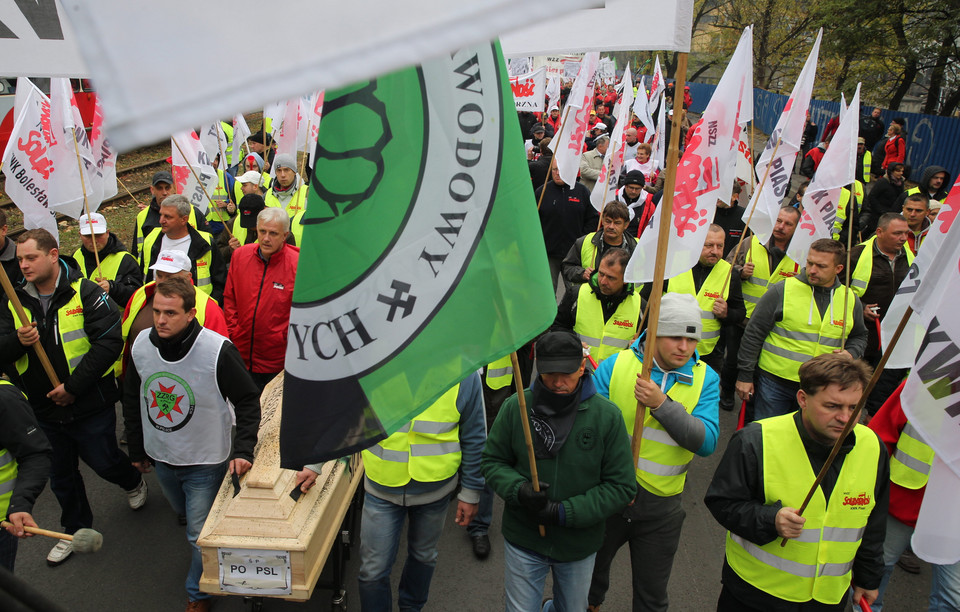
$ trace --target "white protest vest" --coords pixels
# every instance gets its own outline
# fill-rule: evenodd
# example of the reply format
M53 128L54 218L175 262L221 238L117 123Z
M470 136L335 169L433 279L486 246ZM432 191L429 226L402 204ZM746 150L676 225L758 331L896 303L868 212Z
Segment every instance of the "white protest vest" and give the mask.
M149 339L150 329L143 330L134 341L130 354L141 377L140 398L145 450L152 459L173 465L201 465L218 464L227 460L231 449L231 427L234 420L233 406L223 398L216 382L216 372L221 347L228 339L203 327L189 352L178 362L165 361Z

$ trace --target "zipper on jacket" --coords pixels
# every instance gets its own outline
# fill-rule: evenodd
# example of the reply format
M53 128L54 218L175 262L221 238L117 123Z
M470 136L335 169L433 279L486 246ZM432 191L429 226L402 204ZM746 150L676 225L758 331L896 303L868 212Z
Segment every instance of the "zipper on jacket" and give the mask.
M253 368L254 338L255 336L255 323L260 300L268 266L270 261L263 261L258 251L258 257L263 262L264 266L259 289L257 295L253 316L251 323L250 347L249 356L249 369L252 374Z

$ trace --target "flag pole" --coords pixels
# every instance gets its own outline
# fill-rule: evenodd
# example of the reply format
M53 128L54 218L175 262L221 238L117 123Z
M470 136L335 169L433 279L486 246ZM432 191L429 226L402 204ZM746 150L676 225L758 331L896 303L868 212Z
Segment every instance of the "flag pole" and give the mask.
M299 173L302 179L305 171L305 167L307 159L309 154L308 150L310 138L311 121L308 117L307 126L303 157L300 164L300 169Z
M845 350L847 321L846 316L849 300L851 280L851 256L853 229L853 223L852 212L855 205L854 200L854 185L851 183L849 193L847 214L848 232L846 250L846 281L844 285L845 290L844 299L844 306L841 329L841 345L840 350Z
M819 486L836 457L844 441L858 421L861 412L870 394L873 390L881 375L889 358L913 312L913 308L908 305L888 345L884 351L878 363L851 416L845 425L840 435L834 444L830 454L818 474L814 482L797 512L798 515L802 515L813 495ZM788 538L782 538L780 546L782 547L786 545Z
M11 303L22 326L29 326L29 320L9 278L3 266L0 266L0 284L2 284L4 292ZM53 388L57 388L60 384L55 371L40 341L39 340L31 346L34 350Z
M541 189L541 194L538 200L537 207L538 211L540 209L545 192L545 188L552 175L552 169L555 164L555 155L554 155L548 168L543 185ZM559 140L562 136L563 130L567 123L567 119L570 109L569 102L565 109L563 118L556 136L559 147Z
M137 205L141 209L146 206L140 202L128 188L118 176L117 181L119 185L121 185L128 195Z
M190 168L191 172L203 191L208 201L208 205L212 206L229 237L233 239L233 234L223 218L223 217L218 208L213 202L206 190L206 187L197 174L195 169L184 154L180 146L175 137L172 137L171 139L183 159L187 162L187 166Z
M753 201L744 230L741 235L735 248L733 260L735 262L739 255L740 250L758 203L757 193L762 190L769 176L772 165L772 163L767 165L764 175L760 183L751 195ZM771 160L775 159L778 150L782 140L778 137L777 141L771 155ZM728 284L733 270L732 265L727 274L723 287L725 290ZM751 172L752 183L755 172L752 167ZM751 147L751 157L753 155Z
M646 364L642 369L641 378L649 382L652 368L653 355L659 316L660 303L664 278L668 242L669 238L679 153L679 141L683 108L683 99L682 94L686 76L688 57L688 53L680 52L678 56L678 62L675 77L675 85L681 93L679 113L675 106L677 98L675 95L674 110L667 163L667 174L663 192L656 258L650 298L648 302L649 318L647 325L644 353ZM647 408L638 401L633 433L632 445L633 465L636 467L639 456L644 423Z
M91 235L91 239L96 264L98 281L103 280L96 238L96 234L94 232L93 223L91 219L82 165L77 141L75 127L73 133L73 141L80 179L83 197L83 205Z
M533 446L530 426L526 406L523 384L516 351L510 354L515 386L517 390L518 403L520 410L520 418L527 452L532 484L535 491L540 492L540 487L535 454ZM545 537L545 529L543 525L538 525L541 537Z

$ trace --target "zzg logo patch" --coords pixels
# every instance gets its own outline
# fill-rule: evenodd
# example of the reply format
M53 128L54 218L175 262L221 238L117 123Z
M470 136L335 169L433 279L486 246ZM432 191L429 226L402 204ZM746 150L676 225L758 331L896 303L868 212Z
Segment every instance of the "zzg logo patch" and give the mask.
M179 430L189 422L195 411L195 399L193 391L187 383L180 377L167 372L157 372L149 377L143 385L145 406L148 419L153 427L164 432L171 432Z

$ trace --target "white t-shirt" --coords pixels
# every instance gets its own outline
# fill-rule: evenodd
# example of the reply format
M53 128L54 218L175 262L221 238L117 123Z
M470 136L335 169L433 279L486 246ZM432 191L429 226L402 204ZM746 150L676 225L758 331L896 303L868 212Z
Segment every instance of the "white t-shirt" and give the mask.
M166 235L162 236L161 250L175 250L183 252L184 254L188 254L191 241L191 237L189 233L181 239L169 239Z

